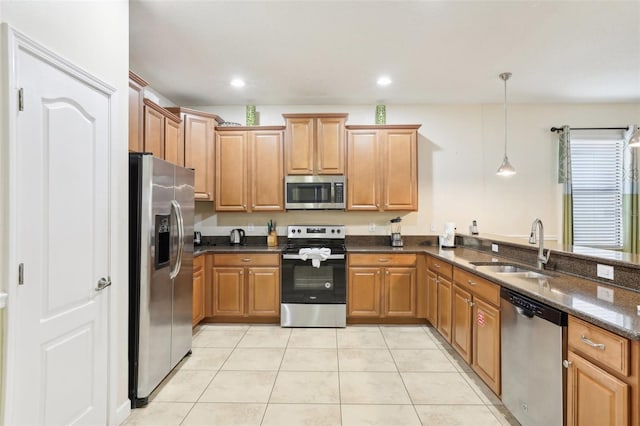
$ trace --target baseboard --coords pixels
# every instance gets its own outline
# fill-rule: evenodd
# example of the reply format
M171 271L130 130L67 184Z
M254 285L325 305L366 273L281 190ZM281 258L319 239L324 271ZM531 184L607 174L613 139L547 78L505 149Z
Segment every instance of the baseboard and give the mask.
M116 422L116 425L120 425L123 424L126 419L127 419L131 412L131 403L129 399L125 399L127 400L121 404L117 409L115 418Z

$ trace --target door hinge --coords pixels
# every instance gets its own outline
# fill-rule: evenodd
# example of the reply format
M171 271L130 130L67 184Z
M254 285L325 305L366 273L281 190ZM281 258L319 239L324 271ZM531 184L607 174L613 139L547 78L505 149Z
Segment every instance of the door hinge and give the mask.
M24 97L23 88L20 88L18 91L18 109L19 111L23 111L24 109Z
M22 263L20 263L18 269L18 285L23 285L24 283L24 264Z

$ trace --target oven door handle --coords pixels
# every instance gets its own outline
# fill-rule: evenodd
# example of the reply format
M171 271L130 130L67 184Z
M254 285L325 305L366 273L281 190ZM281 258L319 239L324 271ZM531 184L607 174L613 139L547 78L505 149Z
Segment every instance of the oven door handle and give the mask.
M283 254L282 256L283 260L302 260L301 256L297 254ZM343 254L332 254L328 256L326 260L341 260L345 259L345 255Z

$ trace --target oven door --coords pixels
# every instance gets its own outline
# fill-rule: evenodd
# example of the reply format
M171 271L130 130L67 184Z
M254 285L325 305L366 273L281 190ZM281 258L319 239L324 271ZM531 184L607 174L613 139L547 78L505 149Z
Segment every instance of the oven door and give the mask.
M303 261L298 254L284 254L282 264L282 276L281 299L282 303L327 304L346 304L346 283L345 256L333 254L327 260L320 262L320 267L314 267L310 259Z

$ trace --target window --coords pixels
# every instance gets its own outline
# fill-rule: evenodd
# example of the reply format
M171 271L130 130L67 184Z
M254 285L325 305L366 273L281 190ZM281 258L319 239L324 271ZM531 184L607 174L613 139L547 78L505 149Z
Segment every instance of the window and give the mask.
M602 137L572 137L570 145L571 149L571 163L573 206L573 227L574 245L578 245L612 249L623 249L622 175L623 165L623 141L621 137L612 138Z

